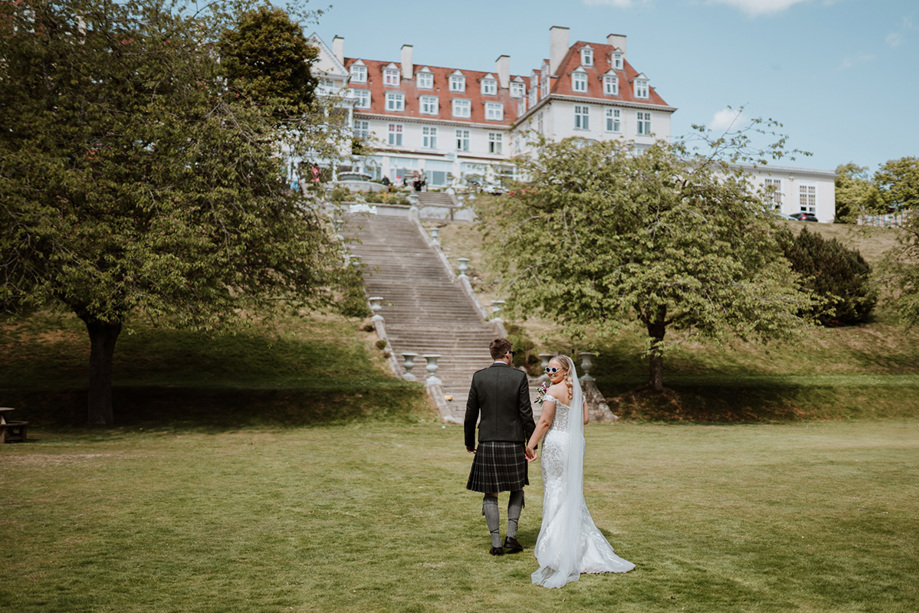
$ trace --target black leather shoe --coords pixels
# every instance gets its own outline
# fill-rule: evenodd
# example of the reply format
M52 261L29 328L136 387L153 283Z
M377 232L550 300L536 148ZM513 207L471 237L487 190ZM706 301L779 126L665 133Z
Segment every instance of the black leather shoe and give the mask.
M501 547L492 547L489 553L493 556L500 556L504 555L504 549Z
M516 538L512 537L506 537L504 544L504 548L506 552L511 554L516 553L523 551L523 546L518 542Z

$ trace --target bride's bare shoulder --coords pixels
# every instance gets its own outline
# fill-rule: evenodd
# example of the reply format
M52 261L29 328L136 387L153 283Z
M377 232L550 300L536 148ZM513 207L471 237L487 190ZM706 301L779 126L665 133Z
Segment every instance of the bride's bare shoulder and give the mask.
M563 404L567 404L569 394L567 386L564 383L552 384L548 389L547 393L563 403Z

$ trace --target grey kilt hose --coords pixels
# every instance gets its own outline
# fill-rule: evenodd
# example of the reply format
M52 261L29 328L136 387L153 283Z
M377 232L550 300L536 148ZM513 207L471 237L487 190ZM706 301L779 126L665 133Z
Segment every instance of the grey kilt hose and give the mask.
M526 460L523 442L488 441L478 443L466 489L482 493L492 493L521 490L528 484L528 464Z

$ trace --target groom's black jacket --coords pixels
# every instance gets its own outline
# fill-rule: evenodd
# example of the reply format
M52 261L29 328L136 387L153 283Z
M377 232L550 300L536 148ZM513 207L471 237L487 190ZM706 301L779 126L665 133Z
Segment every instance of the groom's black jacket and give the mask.
M535 429L527 378L525 373L500 362L496 362L491 367L478 371L474 374L467 404L464 425L466 449L476 449L475 429L480 417L478 442L494 441L527 442Z

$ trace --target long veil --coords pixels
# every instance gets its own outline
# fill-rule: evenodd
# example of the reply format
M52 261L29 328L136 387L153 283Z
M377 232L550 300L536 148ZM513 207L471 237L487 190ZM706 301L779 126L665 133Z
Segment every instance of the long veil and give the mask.
M548 588L562 587L569 582L578 580L580 575L579 564L582 552L581 535L581 527L583 519L582 509L584 505L583 484L583 463L585 447L583 416L583 394L574 364L572 359L571 364L571 373L573 387L568 418L569 439L567 465L565 474L563 500L558 516L561 551L558 556L558 568L542 566L532 574L533 582Z

